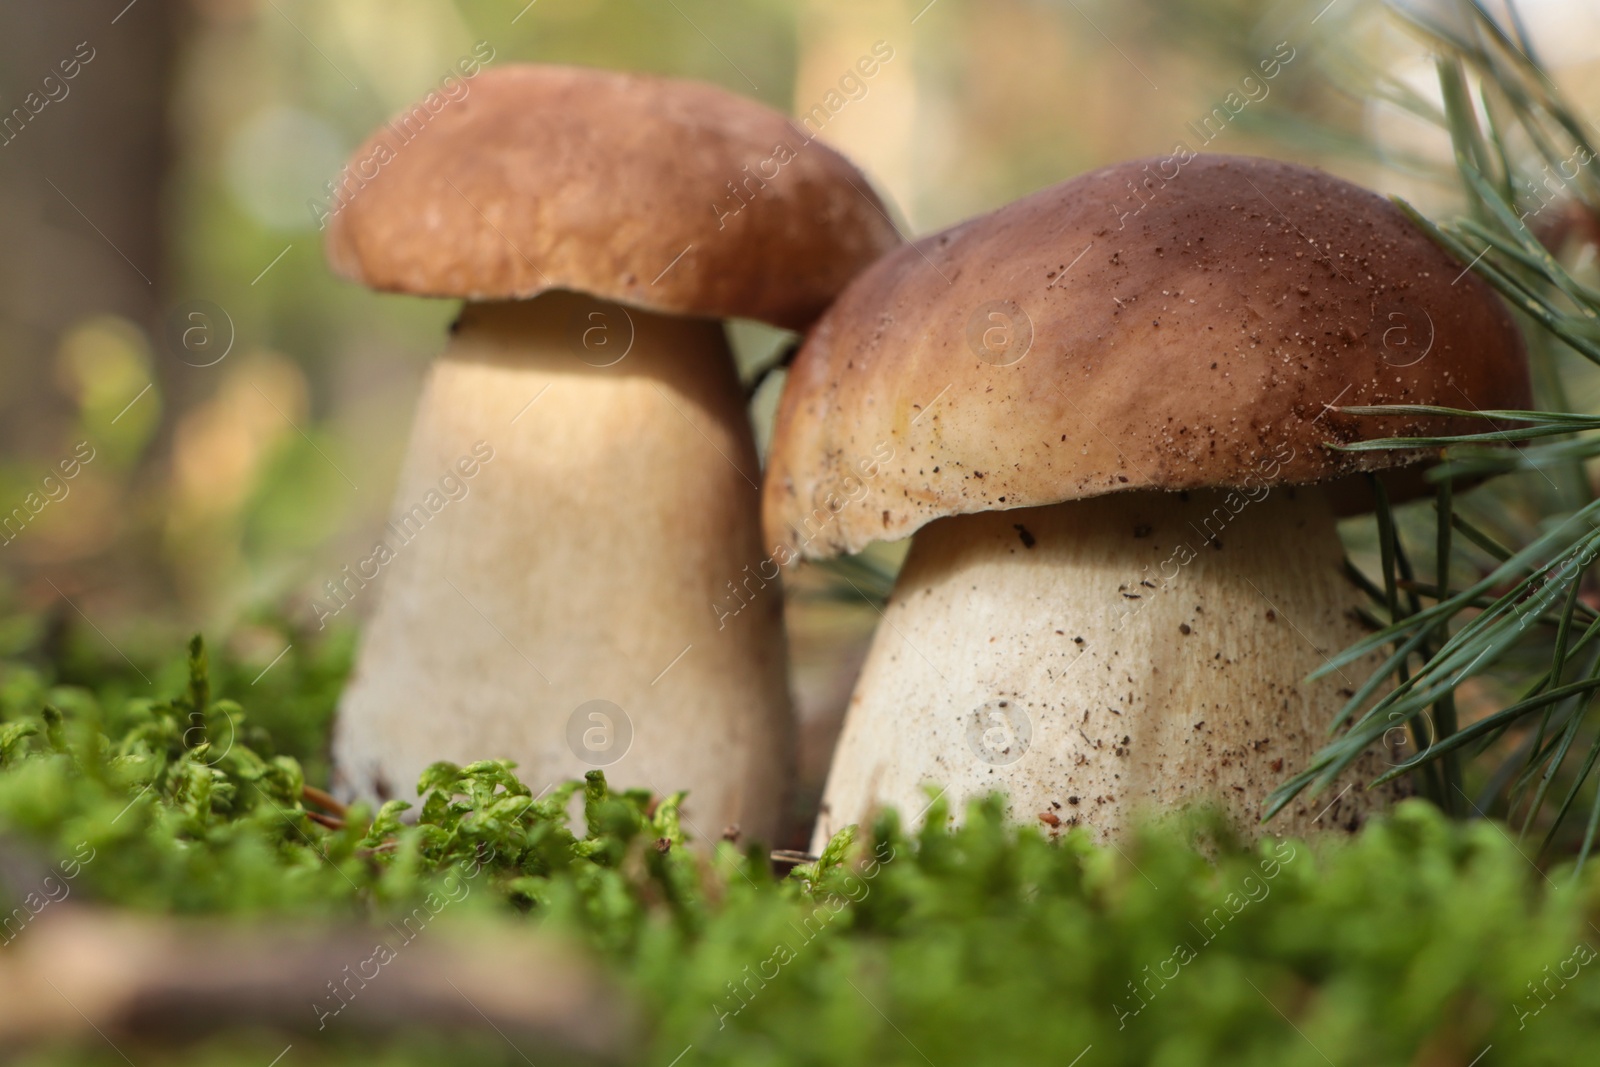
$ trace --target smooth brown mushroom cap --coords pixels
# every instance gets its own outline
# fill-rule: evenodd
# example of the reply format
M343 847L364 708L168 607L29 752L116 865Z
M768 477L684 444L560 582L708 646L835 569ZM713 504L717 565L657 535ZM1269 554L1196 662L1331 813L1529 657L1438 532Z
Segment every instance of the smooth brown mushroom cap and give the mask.
M1385 198L1311 168L1254 158L1202 155L1187 161L1133 161L1090 172L886 255L854 281L815 326L794 362L777 417L764 492L764 524L770 544L819 559L905 536L941 516L1052 504L1116 491L1310 483L1418 461L1428 452L1334 452L1324 442L1484 431L1482 421L1357 417L1328 405L1431 404L1467 409L1527 407L1530 391L1521 336L1507 308L1485 283L1431 241Z
M721 89L693 82L583 68L523 65L490 69L467 81L468 93L428 114L421 104L380 129L353 155L345 195L329 223L326 251L335 272L376 289L472 300L524 298L559 287L669 313L756 319L795 329L809 324L855 273L900 241L881 202L857 168L782 114Z

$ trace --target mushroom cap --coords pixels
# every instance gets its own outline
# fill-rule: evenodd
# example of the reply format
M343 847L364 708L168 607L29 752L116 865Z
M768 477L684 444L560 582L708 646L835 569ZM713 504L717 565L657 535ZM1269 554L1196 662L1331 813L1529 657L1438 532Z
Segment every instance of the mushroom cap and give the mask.
M559 287L667 313L751 318L794 329L810 324L854 274L901 241L881 202L859 170L787 117L750 100L702 83L576 67L521 65L489 69L463 82L467 90L453 100L435 92L378 130L353 154L329 223L325 250L335 272L375 289L479 301L524 298Z
M762 515L770 544L819 559L907 536L937 517L1052 504L1114 492L1313 483L1429 458L1430 450L1340 453L1325 444L1398 436L1482 432L1482 422L1460 418L1367 417L1343 414L1330 405L1431 404L1465 409L1526 407L1531 395L1521 336L1507 308L1486 284L1429 239L1385 198L1314 169L1262 159L1190 154L1117 164L1052 187L890 253L856 278L812 329L794 362L780 405L767 462Z

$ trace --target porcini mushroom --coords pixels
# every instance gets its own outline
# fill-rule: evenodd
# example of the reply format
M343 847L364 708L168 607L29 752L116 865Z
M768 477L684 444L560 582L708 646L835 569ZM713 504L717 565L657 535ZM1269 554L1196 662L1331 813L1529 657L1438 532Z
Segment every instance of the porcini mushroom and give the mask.
M758 467L743 396L719 319L738 316L796 329L810 322L854 273L899 240L880 203L853 166L775 111L704 84L575 68L519 66L484 72L408 141L386 126L356 152L367 183L347 190L328 231L327 256L337 272L376 289L466 301L421 396L385 541L383 586L340 709L333 751L342 791L366 796L408 789L431 761L512 758L534 788L602 765L619 785L692 792L686 812L702 841L732 825L770 841L783 803L791 726L778 586L744 589L736 618L719 609L746 566L760 562Z
M890 803L908 817L927 807L924 782L945 787L954 803L997 789L1009 793L1014 818L1091 824L1100 835L1121 833L1137 810L1212 801L1248 827L1272 788L1307 765L1348 693L1366 679L1357 668L1308 685L1302 679L1362 633L1350 613L1362 597L1343 576L1335 512L1370 470L1427 459L1425 452L1336 452L1326 442L1475 430L1463 420L1355 417L1340 406L1376 404L1519 407L1530 397L1519 333L1500 299L1377 195L1309 168L1264 160L1202 155L1157 178L1145 161L1116 165L1058 185L889 254L854 281L808 335L786 384L769 457L763 509L769 540L812 559L859 551L871 542L915 536L847 710L814 842ZM1385 798L1356 788L1329 801L1302 795L1271 827L1277 833L1356 824ZM1372 752L1346 778L1363 783L1383 766ZM1391 490L1394 500L1421 489L1416 478Z

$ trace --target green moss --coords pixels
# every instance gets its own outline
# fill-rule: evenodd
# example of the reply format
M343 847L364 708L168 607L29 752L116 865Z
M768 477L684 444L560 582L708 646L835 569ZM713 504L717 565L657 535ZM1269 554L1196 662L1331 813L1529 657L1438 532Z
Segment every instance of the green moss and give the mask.
M866 833L838 837L822 859L777 879L764 855L724 845L706 862L686 848L677 815L681 798L612 791L598 772L536 798L504 762L433 766L422 779L420 803L353 812L342 830L318 825L301 793L303 766L214 685L198 640L169 700L129 699L122 685L53 687L47 668L6 661L0 672L0 826L9 856L20 849L69 878L74 897L145 911L315 917L381 924L463 872L479 880L458 907L486 922L547 924L579 936L640 1000L650 1027L636 1062L760 1064L1007 1063L1158 1064L1466 1064L1492 1044L1487 1064L1570 1064L1600 1037L1596 880L1537 870L1493 823L1454 824L1417 801L1347 842L1239 844L1203 817L1149 828L1117 849L1005 825L998 799L973 807L954 831L942 802L932 805L926 828L907 835L891 813ZM439 1063L523 1062L491 1033L488 1040L409 1035L386 1044L296 1042L296 1063ZM123 1048L138 1062L267 1063L286 1044L281 1035L247 1034L183 1051ZM103 1046L35 1053L35 1063L122 1062ZM5 884L14 908L29 887Z

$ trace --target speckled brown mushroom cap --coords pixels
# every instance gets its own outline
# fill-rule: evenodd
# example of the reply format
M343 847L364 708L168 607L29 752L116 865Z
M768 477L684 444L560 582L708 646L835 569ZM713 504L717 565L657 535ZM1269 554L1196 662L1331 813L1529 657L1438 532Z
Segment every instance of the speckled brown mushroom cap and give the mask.
M1483 423L1463 419L1358 417L1328 405L1433 404L1460 408L1528 406L1530 394L1521 336L1500 298L1380 196L1311 168L1253 158L1201 155L1183 165L1136 160L1088 173L886 255L854 281L815 326L794 362L777 417L764 492L764 522L770 543L815 559L858 550L875 541L902 538L941 516L1044 505L1118 491L1311 483L1427 458L1418 452L1337 452L1324 443L1416 434L1482 432Z
M559 287L669 313L752 318L795 329L809 324L858 270L900 242L884 208L860 171L789 119L755 102L702 83L582 68L522 65L490 69L467 81L468 94L439 108L409 142L397 121L378 130L351 158L356 178L375 175L347 194L329 223L326 252L335 271L375 289L471 300L523 298Z

